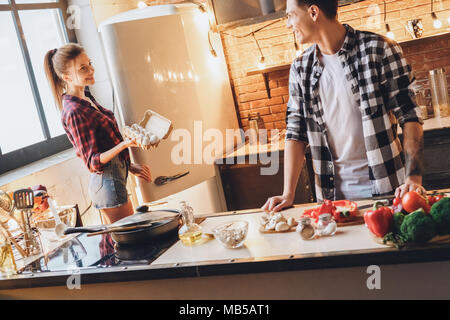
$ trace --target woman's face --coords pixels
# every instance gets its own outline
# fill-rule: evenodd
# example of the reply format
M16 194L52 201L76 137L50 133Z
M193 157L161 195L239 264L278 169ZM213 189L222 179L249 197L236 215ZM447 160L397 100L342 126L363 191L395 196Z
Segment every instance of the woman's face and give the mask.
M95 84L94 73L94 69L89 58L85 53L80 53L74 60L70 61L67 67L66 74L64 75L64 79L69 86L87 86Z

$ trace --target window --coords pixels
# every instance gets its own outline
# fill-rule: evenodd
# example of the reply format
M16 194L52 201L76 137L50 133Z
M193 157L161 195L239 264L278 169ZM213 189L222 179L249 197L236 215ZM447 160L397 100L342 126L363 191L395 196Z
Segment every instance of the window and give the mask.
M74 42L75 38L72 31L66 29L64 22L66 18L65 14L67 6L65 1L51 0L0 0L0 50L1 54L0 65L0 174L72 147L66 136L61 124L59 112L54 101L44 72L43 63L44 57L47 51L60 46L70 41Z

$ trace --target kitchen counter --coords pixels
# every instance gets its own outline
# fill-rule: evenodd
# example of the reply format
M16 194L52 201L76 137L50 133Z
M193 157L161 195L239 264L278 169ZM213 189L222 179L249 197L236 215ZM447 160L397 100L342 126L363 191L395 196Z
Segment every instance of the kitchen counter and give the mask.
M204 220L201 224L205 232L210 232L213 227L223 222L239 219L249 221L249 232L243 248L226 250L218 240L212 240L197 246L185 247L173 236L149 258L144 257L130 261L123 260L117 264L117 253L110 241L101 236L87 237L81 234L74 240L78 246L83 245L86 253L77 261L65 258L71 265L63 266L60 254L52 271L23 274L0 280L0 298L44 297L49 298L63 294L65 298L129 298L196 299L223 298L268 299L306 297L308 289L300 284L314 282L315 290L308 293L310 297L349 297L364 294L370 296L374 294L366 288L367 266L378 265L383 271L383 279L391 279L393 283L382 282L387 289L382 297L396 297L397 280L408 283L410 292L403 295L417 297L421 294L449 298L450 277L447 273L450 266L450 243L432 244L398 250L375 242L364 225L340 227L334 236L304 242L296 232L276 234L262 234L258 232L260 211L244 210L203 216ZM305 204L283 211L285 216L298 217L303 211L316 204ZM66 285L69 277L79 274L82 290L68 290ZM261 287L270 278L274 289L262 296ZM343 284L343 288L326 289L328 280ZM153 250L142 245L141 254ZM200 286L204 291L193 291L191 286ZM373 200L362 200L359 205L370 204ZM406 275L413 277L415 282L408 282ZM424 281L430 282L432 286L425 286ZM214 290L218 284L222 291ZM428 270L421 277L421 270ZM243 287L236 291L235 285ZM291 287L287 292L283 286ZM381 292L374 295L380 297Z

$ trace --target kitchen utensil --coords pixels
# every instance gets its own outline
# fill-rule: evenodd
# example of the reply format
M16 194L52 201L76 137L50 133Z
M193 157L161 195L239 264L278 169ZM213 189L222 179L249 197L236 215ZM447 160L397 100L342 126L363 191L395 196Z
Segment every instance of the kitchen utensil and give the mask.
M34 208L34 194L32 190L28 189L22 189L14 192L13 196L15 205L17 209L21 211L21 216L24 230L25 248L25 252L29 255L38 255L43 253L43 248L39 233L39 230L35 233L33 232L31 224L31 214L30 209ZM32 271L40 269L39 260L30 265Z
M180 214L179 211L167 209L165 210L152 211L145 213L136 213L134 214L119 220L111 224L97 225L85 227L81 227L67 228L64 233L66 234L77 233L88 233L101 231L106 230L113 227L124 227L140 225L156 221L160 221L176 217Z
M55 234L60 238L64 237L64 232L67 227L61 220L59 214L56 209L55 204L53 199L49 198L48 201L48 205L49 203L50 210L55 220Z
M16 208L21 211L21 219L25 242L26 246L25 250L28 255L33 254L29 251L31 251L32 233L27 209L33 208L34 204L34 195L32 190L24 189L15 191L13 195Z
M154 223L147 223L149 224L131 226L125 227L115 227L100 231L91 233L88 234L87 237L114 232L118 232L127 231L136 230L149 227ZM158 222L162 222L160 221L155 221Z
M180 223L181 216L179 211L167 209L165 210L152 211L145 213L136 213L130 216L124 218L112 224L86 227L70 228L66 229L65 234L81 232L89 233L105 231L111 228L120 227L130 227L143 226L149 223L149 226L138 228L133 228L132 230L111 232L112 239L118 243L127 245L129 244L146 243L154 241L155 239L168 233L176 231Z
M112 232L111 236L114 241L120 245L132 245L146 243L151 243L160 241L160 239L170 235L176 236L178 228L180 224L180 215L175 218L169 219L164 221L152 223L151 227L128 231Z
M14 208L14 204L12 200L8 194L2 190L0 190L0 208L10 214L13 212Z
M28 256L26 252L17 242L14 237L10 232L7 226L2 222L0 222L0 223L2 230L6 235L8 239L16 248L19 252L22 257L24 258Z
M10 219L14 220L20 227L20 223L16 219L14 216L14 203L10 196L5 192L1 190L0 191L0 215L3 216L4 220L8 220ZM2 211L6 212L8 214L4 215Z
M188 172L177 174L178 175L168 176L159 176L155 179L154 183L157 185L163 185L170 181L178 179L189 174L189 171L186 171Z

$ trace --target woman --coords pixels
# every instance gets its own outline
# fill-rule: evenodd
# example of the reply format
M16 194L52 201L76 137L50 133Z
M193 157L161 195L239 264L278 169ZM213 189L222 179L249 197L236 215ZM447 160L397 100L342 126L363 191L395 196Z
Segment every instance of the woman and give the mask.
M94 69L89 58L81 46L72 43L47 52L44 62L45 71L55 100L61 112L62 125L75 149L78 157L82 159L91 173L89 185L89 195L95 207L99 209L107 223L112 223L133 213L133 207L128 198L126 187L126 180L129 172L151 183L150 170L148 166L130 163L128 147L139 147L134 140L124 140L119 130L114 114L100 105L85 87L95 84L94 75Z

